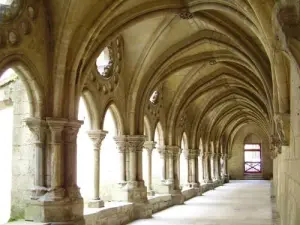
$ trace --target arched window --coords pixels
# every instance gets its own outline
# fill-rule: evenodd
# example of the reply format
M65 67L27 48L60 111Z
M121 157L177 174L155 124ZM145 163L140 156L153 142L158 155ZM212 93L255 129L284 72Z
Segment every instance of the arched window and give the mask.
M103 129L108 132L108 133L102 143L100 155L101 155L100 160L100 192L101 198L105 201L112 201L113 190L115 189L118 182L119 175L119 171L117 165L119 165L119 156L116 148L116 144L113 138L118 135L118 129L115 116L113 111L110 106L107 111L104 118L104 122Z
M84 121L84 123L81 127L78 133L77 140L77 160L78 158L77 165L77 183L80 188L81 194L86 202L93 197L93 181L94 177L93 158L93 146L91 141L87 133L91 128L90 123L91 123L88 111L86 105L86 103L83 98L80 98L78 115L78 119Z
M254 134L250 134L245 138L244 143L244 172L245 174L252 173L261 173L262 171L262 163L261 144L261 140Z
M257 144L251 143L253 144L245 144L244 147L244 172L247 173L261 173L261 144Z

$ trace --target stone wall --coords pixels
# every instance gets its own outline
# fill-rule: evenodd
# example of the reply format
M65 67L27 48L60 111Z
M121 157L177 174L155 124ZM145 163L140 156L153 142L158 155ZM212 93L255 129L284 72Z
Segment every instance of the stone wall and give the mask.
M269 149L270 149L268 140L266 136L261 132L261 129L253 124L248 124L250 125L245 126L239 130L235 137L233 141L231 152L231 157L228 162L229 175L231 179L244 179L244 146L245 140L249 135L253 134L257 136L260 140L262 151L262 175L264 179L270 179L272 176L272 159L270 158ZM253 140L254 143L258 140Z
M86 212L84 217L85 219L86 225L120 225L127 224L133 220L134 220L134 208L133 204L128 203L130 204L121 204L118 206L108 206L104 208L98 209L88 209L88 210L87 214Z
M274 175L273 180L275 191L276 196L277 208L280 214L281 224L284 225L296 225L300 224L300 152L299 148L300 144L300 89L299 90L300 84L299 71L292 67L291 68L291 92L290 110L291 108L290 117L290 137L289 146L282 146L282 153L278 155L274 162ZM284 125L289 126L289 123Z
M172 196L170 195L160 195L158 196L150 197L149 200L150 205L151 203L152 209L152 213L155 213L159 211L163 210L172 206L173 204L172 200Z
M30 188L34 187L35 162L35 154L32 147L31 140L31 133L27 126L23 121L25 118L29 117L30 113L30 103L28 99L25 87L20 79L15 78L16 80L8 83L1 87L1 98L11 99L13 106L13 137L12 141L13 146L12 153L12 186L11 197L12 201L11 210L11 218L23 218L25 206L25 201L30 199L29 192Z

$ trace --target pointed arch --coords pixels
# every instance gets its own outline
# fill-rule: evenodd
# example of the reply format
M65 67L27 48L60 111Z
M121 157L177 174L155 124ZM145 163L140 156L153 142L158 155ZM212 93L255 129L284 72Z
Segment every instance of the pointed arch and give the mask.
M85 89L84 89L82 93L82 97L84 101L90 120L90 128L93 129L99 129L100 120L99 117L97 106L95 102L93 94L89 90Z
M164 146L165 142L164 141L164 133L163 128L159 120L156 125L156 127L154 137L154 141L156 141L160 146Z
M103 114L101 121L101 129L103 129L105 116L106 115L108 110L111 110L111 112L113 116L117 130L117 136L124 135L124 126L123 119L120 113L118 108L114 102L110 102L106 107Z
M181 142L181 148L184 149L188 149L188 138L186 132L183 132Z
M22 55L18 55L14 54L5 58L1 60L0 65L0 76L6 71L11 68L18 76L22 82L25 87L29 102L30 102L30 117L43 118L46 108L45 97L44 99L45 93L41 90L45 90L41 84L42 80L40 75L36 68L32 62Z

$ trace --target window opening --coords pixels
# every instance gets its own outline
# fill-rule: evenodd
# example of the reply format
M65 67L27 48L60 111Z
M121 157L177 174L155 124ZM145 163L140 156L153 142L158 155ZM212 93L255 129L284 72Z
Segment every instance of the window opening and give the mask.
M0 0L0 5L10 6L13 2L15 0Z
M247 173L261 173L261 145L259 144L245 144L244 147L244 172Z
M97 59L96 62L97 69L100 75L103 76L108 76L108 73L110 68L112 64L110 51L108 47L106 47L101 53Z
M158 91L154 91L150 98L151 99L149 99L152 104L157 104L159 101L159 92Z

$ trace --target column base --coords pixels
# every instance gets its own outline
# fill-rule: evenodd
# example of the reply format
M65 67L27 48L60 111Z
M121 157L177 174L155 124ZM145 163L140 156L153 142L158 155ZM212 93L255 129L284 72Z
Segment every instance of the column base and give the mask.
M135 219L144 219L151 218L152 216L152 205L148 203L137 203L135 204L134 205L134 211Z
M214 184L212 180L208 180L204 183L206 183L206 186L207 190L214 190Z
M100 200L90 200L88 203L88 207L91 208L100 208L104 207L104 201L99 199Z
M185 199L183 193L182 195L181 190L174 190L172 194L172 203L175 205L180 205L184 204Z
M58 201L53 201L31 200L29 201L25 209L25 220L28 221L46 223L50 222L57 225L61 224L84 225L83 210L83 199L71 200L68 198Z
M224 182L227 183L229 183L229 175L226 175L224 176L225 180Z
M113 196L113 200L117 201L121 201L137 203L146 203L148 202L147 195L147 189L143 182L133 181L135 182L127 182L127 184L125 186L121 187L117 190Z

